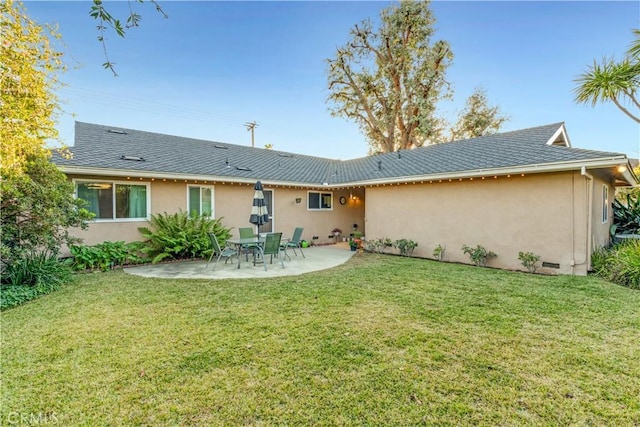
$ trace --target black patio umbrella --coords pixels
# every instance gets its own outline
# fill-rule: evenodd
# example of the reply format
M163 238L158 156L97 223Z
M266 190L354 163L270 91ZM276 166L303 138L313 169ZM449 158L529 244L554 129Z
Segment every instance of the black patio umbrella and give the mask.
M260 231L260 226L267 223L269 220L269 216L266 204L264 199L263 188L261 182L257 181L254 187L255 191L254 195L252 208L250 217L249 222L258 226L258 234Z

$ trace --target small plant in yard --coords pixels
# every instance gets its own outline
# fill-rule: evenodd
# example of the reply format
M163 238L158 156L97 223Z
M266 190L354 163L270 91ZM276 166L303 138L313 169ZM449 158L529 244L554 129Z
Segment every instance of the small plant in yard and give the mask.
M181 211L180 213L151 215L150 228L142 227L138 229L145 238L149 239L143 252L152 257L152 262L156 263L165 259L177 259L204 258L211 254L212 249L208 232L215 233L221 245L231 236L230 230L221 223L222 218L213 219L205 216L191 215Z
M384 238L380 239L373 239L365 241L365 249L369 252L384 253L385 249L392 246L393 244L390 238Z
M69 248L73 258L71 263L71 267L76 270L87 270L98 269L104 271L127 264L138 264L144 262L148 262L148 258L142 256L142 251L145 246L144 242L136 242L126 243L123 241L112 242L107 241L93 246L81 245L71 245Z
M468 254L472 262L477 266L483 267L486 266L486 262L491 258L498 257L495 253L491 251L487 251L482 245L478 245L474 248L470 247L465 244L462 248L463 253Z
M433 256L436 260L441 261L443 260L444 253L445 251L445 247L440 244L437 244L439 245L435 247L433 251Z
M591 261L593 270L596 275L612 282L634 289L640 289L640 240L636 239L631 239L622 242L610 248L600 248L594 251Z
M407 256L407 257L411 256L414 250L418 245L417 243L411 240L407 239L399 239L394 242L393 245L399 252L401 256Z
M68 266L59 261L55 255L47 252L32 252L24 254L22 258L4 266L1 273L0 298L0 309L3 310L17 306L43 295L59 289L62 284L70 282L72 278L71 272Z
M519 252L518 258L521 262L524 267L531 273L535 273L538 267L537 263L539 262L541 257L531 252Z

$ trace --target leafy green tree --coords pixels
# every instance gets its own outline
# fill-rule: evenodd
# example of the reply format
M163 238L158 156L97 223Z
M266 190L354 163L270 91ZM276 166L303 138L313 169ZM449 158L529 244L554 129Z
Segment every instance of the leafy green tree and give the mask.
M82 202L74 198L73 186L66 178L49 160L50 152L45 146L46 140L57 139L55 120L58 102L52 89L58 85L57 74L64 70L60 54L51 45L48 36L58 37L55 32L32 21L26 14L22 5L11 0L0 3L0 68L2 72L0 87L2 98L0 105L0 141L2 160L0 187L0 216L2 227L0 253L3 263L7 264L38 252L56 253L62 244L73 241L69 233L69 227L84 227L90 215L82 206Z
M60 38L51 28L32 22L26 14L21 4L8 0L0 3L0 83L1 93L0 112L0 151L3 181L10 177L21 175L28 158L47 155L46 140L58 140L58 133L55 126L58 101L54 91L59 85L57 75L66 69L61 60L61 54L52 47L49 37L53 40Z
M351 29L351 39L345 46L338 48L336 58L328 60L328 85L330 92L328 99L333 103L331 111L334 116L341 116L355 121L369 140L372 152L390 152L420 146L432 137L437 125L434 115L437 101L450 96L449 85L444 76L453 56L448 43L442 40L432 40L435 20L427 2L402 1L399 5L394 5L382 10L380 28L376 31L369 19Z
M454 140L472 138L496 133L509 118L502 114L498 106L490 106L488 102L486 91L483 89L476 89L472 95L467 100L464 110L460 113L458 121L454 127L450 130L449 140Z
M336 57L328 60L328 81L330 109L332 115L346 118L356 122L368 140L371 153L396 151L449 140L446 130L450 126L446 120L437 116L436 112L439 101L452 98L452 88L446 77L446 71L453 59L453 53L445 40L434 40L434 19L428 1L405 1L382 10L380 27L375 29L369 19L351 29L351 38L347 44L337 49ZM507 118L501 116L497 107L489 107L485 92L477 91L468 101L468 111L462 115L461 120L453 129L462 135L479 135L498 130Z
M593 65L589 66L586 72L580 75L575 81L578 85L574 90L576 102L594 106L599 103L606 102L612 102L624 113L633 120L640 123L640 100L637 95L640 87L640 30L634 28L633 33L635 38L622 61L617 61L612 58L603 58L600 63L594 61Z

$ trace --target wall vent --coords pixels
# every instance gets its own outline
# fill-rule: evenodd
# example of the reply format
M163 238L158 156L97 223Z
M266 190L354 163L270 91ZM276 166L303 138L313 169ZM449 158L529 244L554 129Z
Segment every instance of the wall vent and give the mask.
M542 267L553 268L558 269L560 268L560 264L558 263L542 262Z

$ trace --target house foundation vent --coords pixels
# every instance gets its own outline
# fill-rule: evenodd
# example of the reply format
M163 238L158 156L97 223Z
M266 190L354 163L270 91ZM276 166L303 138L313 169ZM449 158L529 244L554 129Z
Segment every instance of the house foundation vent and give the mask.
M560 264L558 263L543 262L542 265L542 267L544 267L558 269L560 268Z

